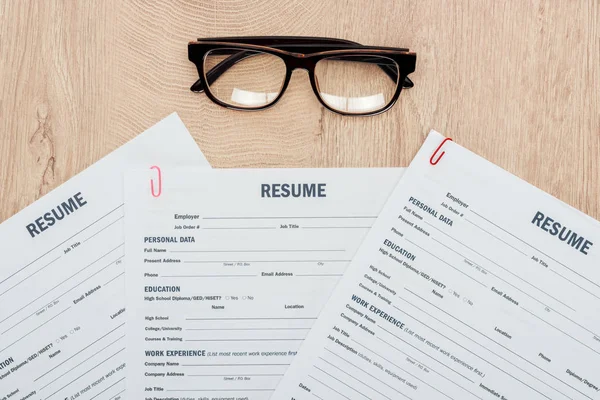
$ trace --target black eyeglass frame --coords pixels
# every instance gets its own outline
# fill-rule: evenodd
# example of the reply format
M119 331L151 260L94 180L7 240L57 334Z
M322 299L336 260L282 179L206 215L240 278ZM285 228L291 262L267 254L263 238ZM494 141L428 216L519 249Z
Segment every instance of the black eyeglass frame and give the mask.
M416 54L405 48L396 48L373 46L366 46L353 42L340 39L309 37L292 37L272 36L270 37L231 37L199 39L188 44L188 59L197 66L199 78L190 89L195 92L200 92L204 91L212 102L229 109L248 111L258 111L272 107L280 100L286 90L294 70L298 68L305 69L308 73L312 89L320 103L329 110L335 113L348 116L373 116L389 110L396 102L403 88L409 88L414 85L407 75L415 71L416 64ZM320 96L314 72L317 62L336 56L369 56L386 58L393 61L397 66L398 73L385 66L380 66L389 77L396 80L396 90L388 104L377 110L360 113L352 113L336 109L328 105ZM257 51L277 56L282 59L286 67L286 74L279 93L273 101L266 105L255 107L241 107L221 101L210 92L210 84L236 63L249 56L243 52L231 55L215 66L209 72L204 70L204 59L210 51L218 49L235 49Z

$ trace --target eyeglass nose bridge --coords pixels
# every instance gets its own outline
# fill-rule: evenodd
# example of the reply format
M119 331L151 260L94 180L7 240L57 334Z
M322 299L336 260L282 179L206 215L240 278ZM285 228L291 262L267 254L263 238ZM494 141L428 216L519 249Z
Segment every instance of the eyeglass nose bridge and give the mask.
M287 88L291 80L294 71L299 70L303 70L307 73L310 85L318 101L327 108L335 112L339 112L333 109L323 101L319 92L319 85L315 75L315 70L317 62L319 61L312 58L308 58L306 54L295 53L283 58L287 71L285 80L283 84L281 92L275 102L270 105L272 105L279 101L279 100L283 95Z
M316 65L317 61L311 58L307 58L307 54L298 53L294 53L283 59L286 65L287 70L287 74L284 86L284 91L286 89L291 79L293 73L297 70L303 70L307 73L309 80L311 86L317 98L321 101L318 91L318 85L316 81L314 72Z
M290 73L297 69L306 70L310 75L314 69L316 63L311 58L307 58L307 54L297 53L293 53L284 59L284 60L288 70Z

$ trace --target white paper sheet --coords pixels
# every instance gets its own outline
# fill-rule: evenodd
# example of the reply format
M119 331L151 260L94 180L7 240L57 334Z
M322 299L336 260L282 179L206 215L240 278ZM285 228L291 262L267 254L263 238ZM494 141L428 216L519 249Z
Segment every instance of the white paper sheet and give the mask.
M126 247L131 268L126 273L128 304L137 312L128 314L128 392L132 398L239 399L260 400L269 398L319 312L401 175L401 169L307 169L269 170L163 171L163 196L154 199L143 189L148 177L146 171L132 175L128 181L126 199Z
M123 173L129 168L148 168L154 164L209 166L207 162L178 116L173 114L0 225L0 358L0 399L39 399L43 400L84 399L124 399L125 380L125 332L123 200Z
M432 132L392 195L319 317L273 396L273 400L340 399L450 399L455 400L486 399L600 399L600 223L579 212L452 142L444 144L445 153L437 166L430 165L430 158L444 139L440 134Z

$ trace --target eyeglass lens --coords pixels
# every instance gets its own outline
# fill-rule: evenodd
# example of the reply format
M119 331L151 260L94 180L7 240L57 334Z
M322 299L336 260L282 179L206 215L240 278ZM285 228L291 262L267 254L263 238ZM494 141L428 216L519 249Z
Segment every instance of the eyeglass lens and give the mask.
M221 102L243 108L251 109L265 106L271 104L277 97L281 91L286 76L286 65L282 59L274 55L257 51L245 49L228 48L211 50L206 55L204 61L204 69L206 76L216 68L222 73L217 79L207 79L210 92Z
M317 63L314 72L319 94L324 103L336 110L348 113L358 114L379 111L390 103L396 91L397 86L398 66L393 60L384 57L370 56L356 56L340 56L322 59Z

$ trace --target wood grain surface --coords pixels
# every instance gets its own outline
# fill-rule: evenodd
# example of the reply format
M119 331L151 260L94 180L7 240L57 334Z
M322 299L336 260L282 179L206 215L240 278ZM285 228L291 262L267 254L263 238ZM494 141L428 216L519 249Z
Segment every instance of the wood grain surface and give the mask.
M432 127L502 167L600 220L600 2L596 0L509 0L497 2L434 0L391 1L289 0L144 1L140 0L0 0L0 221L6 219L170 113L177 110L213 167L358 167L407 166ZM313 96L305 71L296 71L284 99L270 110L253 113L230 111L211 103L204 94L190 93L189 86L198 78L194 65L187 61L188 40L219 35L307 35L345 38L367 44L409 47L418 54L414 89L403 92L396 106L380 116L363 118L340 116L324 110Z

